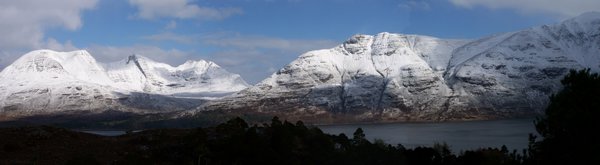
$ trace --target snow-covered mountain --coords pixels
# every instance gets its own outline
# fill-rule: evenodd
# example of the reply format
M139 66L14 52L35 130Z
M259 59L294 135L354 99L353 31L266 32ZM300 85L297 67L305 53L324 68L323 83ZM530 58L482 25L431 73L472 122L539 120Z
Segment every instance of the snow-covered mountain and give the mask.
M453 99L449 100L450 106L449 111L485 110L488 115L494 115L528 113L532 111L541 111L547 104L549 96L560 89L560 81L570 69L577 69L590 68L596 72L600 71L600 13L590 12L557 24L535 27L516 32L502 34L477 40L455 50L448 66L448 71L444 76L450 86L454 90Z
M239 75L230 73L209 61L189 61L175 68L167 64L156 62L140 55L132 55L123 60L106 64L99 63L85 50L69 52L57 52L49 50L37 50L26 54L0 72L0 111L6 116L15 116L52 113L58 111L94 111L117 110L139 112L162 111L188 109L199 105L205 100L217 96L241 90L248 86Z
M307 120L319 120L324 121L330 119L337 121L377 120L382 121L417 120L478 119L531 115L539 111L547 104L548 96L560 88L560 79L571 69L591 68L595 71L600 71L600 13L587 13L580 16L552 25L546 25L515 32L506 33L471 41L440 39L427 36L381 33L374 36L366 35L355 35L342 44L334 48L308 52L258 84L223 99L210 102L199 107L199 111L213 110L217 109L234 110L250 113L263 113L280 115Z
M109 77L117 87L129 90L151 93L178 95L204 93L218 93L222 92L229 93L241 90L249 86L239 75L230 73L220 67L216 64L210 61L188 61L176 67L173 67L167 64L156 62L143 56L133 55L123 60L106 64L107 73Z
M287 116L301 116L317 118L321 120L332 118L356 117L360 118L412 116L408 111L427 111L436 112L441 110L444 106L445 100L451 96L452 90L447 86L443 75L453 50L468 42L463 40L446 40L427 36L381 33L375 36L363 35L355 35L342 44L334 48L308 52L258 84L229 97L203 105L199 110L226 109L240 109L252 111L271 113Z
M385 33L374 35L356 35L334 48L307 52L263 81L249 88L239 75L230 73L210 61L190 61L175 67L137 55L133 55L116 62L104 64L98 63L87 51L59 52L40 50L28 53L0 72L0 119L6 116L18 116L73 111L88 111L97 112L109 110L144 113L165 112L193 109L176 115L202 115L206 111L220 111L216 114L278 115L291 120L297 119L322 123L329 122L384 121L489 119L537 114L547 105L549 96L561 88L560 79L571 69L591 68L595 72L600 71L600 13L587 13L552 25L547 25L471 40L442 39L428 36Z

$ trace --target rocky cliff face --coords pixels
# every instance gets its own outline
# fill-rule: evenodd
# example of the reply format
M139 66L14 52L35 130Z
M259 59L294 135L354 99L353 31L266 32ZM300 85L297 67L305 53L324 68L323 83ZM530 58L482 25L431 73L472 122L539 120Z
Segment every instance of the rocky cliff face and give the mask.
M239 75L230 73L211 61L200 60L198 61L188 61L176 67L166 64L154 61L145 57L137 55L132 55L127 58L120 61L109 63L104 65L107 71L108 76L115 84L115 86L123 89L159 94L179 95L197 93L208 93L212 92L221 93L233 92L241 90L249 86Z
M210 102L201 106L198 111L215 110L226 110L247 113L263 113L283 115L303 119L367 121L374 120L394 121L421 120L485 119L529 115L535 114L544 108L548 100L548 96L560 89L559 80L571 69L591 68L596 71L600 70L600 13L588 13L554 25L547 25L470 41L441 39L425 36L382 33L373 36L357 34L335 48L308 52L258 84L254 86L223 99Z
M560 79L571 69L577 69L590 68L594 71L600 71L600 13L589 13L552 25L546 25L532 28L521 31L503 34L474 41L455 50L448 66L448 72L443 76L449 83L454 92L448 111L462 113L461 111L479 110L488 113L493 116L504 116L508 114L517 114L541 112L547 104L549 96L561 88Z
M384 33L373 35L356 35L334 48L307 52L263 81L249 88L239 75L230 73L209 61L189 61L177 67L154 61L139 55L133 55L117 62L105 64L98 63L87 51L59 52L40 50L28 53L0 72L0 118L75 111L98 112L109 110L142 113L153 113L183 111L180 115L202 115L205 110L229 115L246 114L278 115L293 120L297 119L322 123L332 122L381 121L423 121L485 119L530 115L538 113L547 105L549 96L561 88L560 79L571 69L591 68L594 72L600 71L600 13L588 13L556 24L530 28L520 31L501 34L475 40L461 40L441 39L427 36Z
M262 82L225 99L209 103L200 108L204 110L219 109L241 109L260 112L286 113L284 115L327 115L354 116L360 119L387 118L397 118L410 119L418 117L417 115L430 115L440 111L445 108L447 98L451 97L452 91L447 85L443 76L452 51L467 42L460 40L446 40L425 36L382 33L375 36L363 35L356 35L337 47L330 49L313 51L306 53Z

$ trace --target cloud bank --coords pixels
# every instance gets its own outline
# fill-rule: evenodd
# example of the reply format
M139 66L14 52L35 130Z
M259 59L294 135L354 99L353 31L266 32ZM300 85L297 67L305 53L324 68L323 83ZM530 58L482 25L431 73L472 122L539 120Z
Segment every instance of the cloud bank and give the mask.
M69 41L62 43L52 38L47 38L45 35L46 30L52 28L62 28L73 31L77 30L83 26L82 15L83 11L92 9L97 5L97 0L17 0L11 1L7 0L5 1L0 1L0 66L1 69L17 58L25 52L33 49L50 48L57 50L72 50L76 48Z
M193 4L188 0L129 0L129 3L133 6L137 7L139 11L136 16L143 19L174 18L181 19L193 19L191 18L210 20L220 20L229 17L233 15L242 14L242 10L239 8L213 8L200 6Z

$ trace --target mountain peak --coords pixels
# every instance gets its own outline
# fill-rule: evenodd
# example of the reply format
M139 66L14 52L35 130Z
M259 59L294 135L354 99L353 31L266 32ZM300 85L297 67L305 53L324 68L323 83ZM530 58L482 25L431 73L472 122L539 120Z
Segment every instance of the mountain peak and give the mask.
M200 60L188 60L184 63L178 66L178 68L186 68L202 66L219 66L217 65L211 61L202 60L202 59Z
M155 61L142 55L136 54L132 54L127 57L126 64L128 64L133 61L134 62L138 62L138 63L142 61L145 62L155 62Z
M130 64L128 63L132 61L136 62L137 61L137 57L136 54L131 54L133 55L128 56L128 61L127 59L126 64Z
M354 44L367 42L373 39L373 36L364 34L357 34L355 35L354 35L345 41L344 44Z
M586 12L579 15L571 19L579 20L581 22L590 22L598 20L600 20L600 12L594 11L590 11L592 12Z
M587 12L578 16L565 20L560 23L561 27L567 28L566 30L576 33L579 33L591 35L595 35L600 33L600 30L596 27L600 26L600 12ZM546 26L548 25L543 25Z
M599 68L600 18L600 12L589 12L557 24L547 25L515 32L511 32L472 41L451 39L442 39L423 35L407 34L397 34L384 32L374 35L355 34L338 47L307 52L255 86L238 93L231 101L227 100L204 105L203 109L241 109L245 111L254 110L262 113L270 111L286 110L272 114L288 113L295 118L314 119L316 114L325 114L333 116L340 114L356 114L357 119L370 118L378 120L443 120L455 118L476 118L503 117L534 114L547 105L548 96L560 89L560 78L566 74L569 69L590 68Z
M39 49L41 50L37 50L31 51L22 56L22 58L35 58L44 57L53 58L66 59L71 58L77 56L84 56L87 58L92 56L85 50L78 50L67 52L60 52L48 49Z
M178 67L174 67L168 64L154 61L138 54L133 54L120 61L107 64L98 63L86 50L80 50L68 52L59 52L45 49L28 52L0 73L0 78L10 78L20 82L28 82L45 83L49 76L52 81L73 81L86 82L108 86L112 86L118 89L123 89L129 91L138 91L160 93L174 93L184 91L190 92L225 91L229 92L239 90L247 86L237 74L229 73L212 62L203 60L190 60ZM237 80L244 83L236 84ZM217 86L222 83L226 85Z
M15 61L12 65L19 68L19 66L27 68L36 68L35 70L39 71L43 71L47 69L59 69L71 69L78 70L76 68L67 67L63 68L64 65L76 64L79 67L94 67L95 70L99 70L101 68L95 68L96 60L85 50L80 50L68 52L59 52L47 49L42 49L40 50L35 50L27 53ZM88 66L82 66L86 64Z
M49 78L56 82L65 81L76 81L89 82L97 84L110 84L110 79L106 76L104 68L98 64L96 60L85 50L80 50L68 52L59 52L45 49L28 52L3 70L0 74L6 78L11 77L16 82L34 82Z

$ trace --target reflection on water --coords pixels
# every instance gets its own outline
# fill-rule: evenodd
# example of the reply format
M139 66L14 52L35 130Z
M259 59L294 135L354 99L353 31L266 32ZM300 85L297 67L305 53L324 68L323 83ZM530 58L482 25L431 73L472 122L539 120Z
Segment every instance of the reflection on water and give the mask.
M93 134L104 136L118 136L123 135L127 133L127 131L117 130L75 130L78 131ZM142 130L134 130L136 131L132 131L132 133L140 132Z
M369 140L377 139L381 139L390 144L401 144L408 148L420 146L431 146L436 142L445 142L450 146L453 151L457 151L487 147L499 147L505 144L510 150L515 149L520 150L526 148L528 143L528 135L535 132L533 119L513 119L511 120L477 121L459 122L427 123L400 123L378 124L359 124L337 125L331 125L317 126L327 133L334 134L344 133L350 138L352 138L352 134L357 128L361 127Z
M126 133L126 131L104 131L88 130L82 130L79 132L83 132L93 134L104 136L117 136L122 135Z

